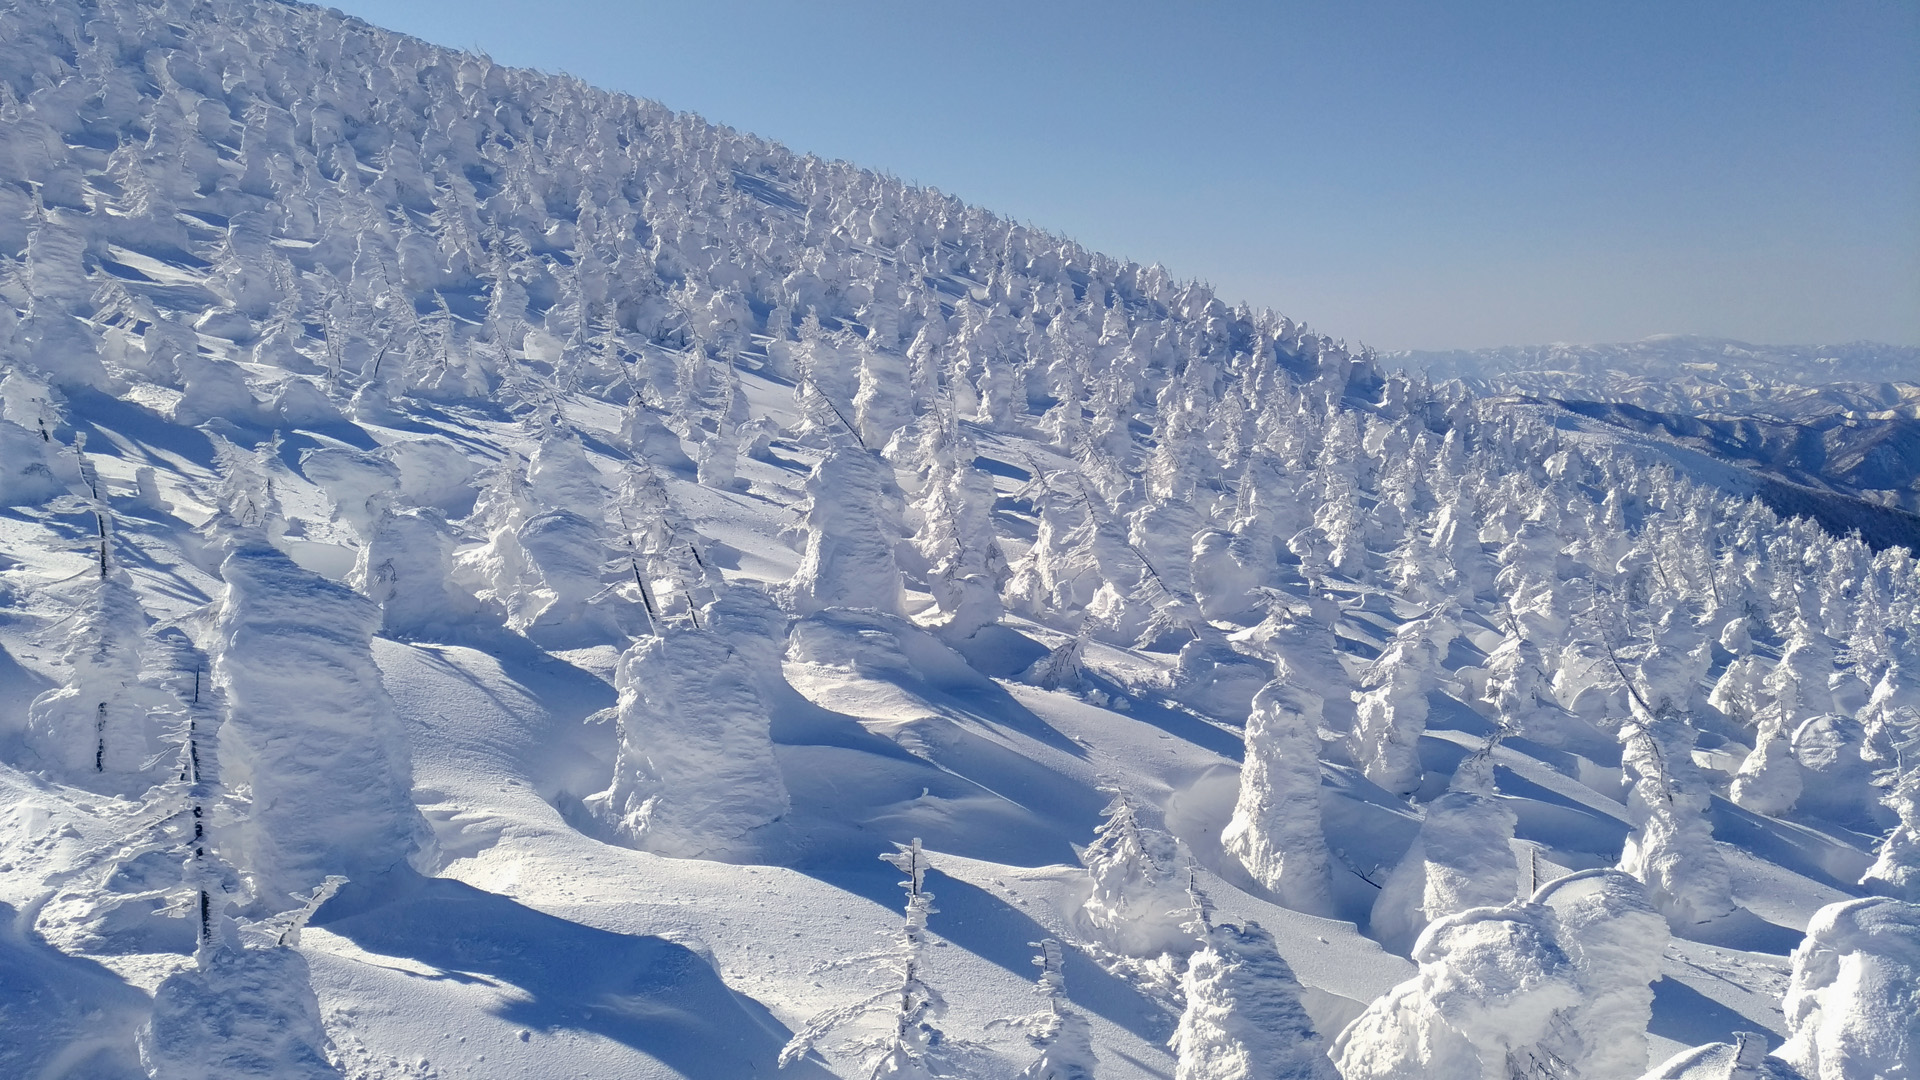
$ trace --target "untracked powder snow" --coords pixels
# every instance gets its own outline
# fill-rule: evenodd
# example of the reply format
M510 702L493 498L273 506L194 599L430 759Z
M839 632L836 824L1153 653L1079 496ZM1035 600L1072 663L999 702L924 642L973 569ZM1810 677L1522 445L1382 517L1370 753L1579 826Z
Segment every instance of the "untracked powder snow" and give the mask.
M1759 474L1689 437L1499 382L1440 382L1154 266L1115 259L944 195L584 84L420 42L314 6L222 0L25 0L0 7L0 1078L891 1078L1061 1080L1852 1078L1920 1076L1919 571L1904 510ZM1785 351L1754 368L1784 380Z

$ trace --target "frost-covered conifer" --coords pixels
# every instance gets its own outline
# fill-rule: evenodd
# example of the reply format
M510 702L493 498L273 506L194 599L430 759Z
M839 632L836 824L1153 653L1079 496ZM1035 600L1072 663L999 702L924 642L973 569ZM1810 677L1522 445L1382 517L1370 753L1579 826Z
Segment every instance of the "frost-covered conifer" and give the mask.
M590 811L625 841L657 853L686 858L728 858L749 850L754 832L780 819L788 810L787 795L768 732L769 712L745 660L720 636L701 629L663 623L625 651L616 670L618 747L611 787L585 800Z
M1331 914L1330 859L1321 823L1319 745L1320 702L1291 682L1291 669L1282 661L1276 665L1276 678L1257 693L1245 730L1245 750L1239 792L1233 817L1222 834L1222 845L1239 859L1254 879L1273 892L1287 907L1322 915Z
M460 553L456 561L456 579L476 591L480 598L498 605L511 627L525 627L537 613L540 600L533 594L539 585L539 574L520 543L520 529L539 511L526 482L524 461L511 452L483 474L473 512L464 527L479 531L486 541L479 547Z
M1207 620L1258 621L1250 616L1258 611L1258 588L1267 584L1272 572L1273 548L1217 529L1204 529L1193 538L1190 573L1201 615Z
M215 528L225 550L220 569L225 588L215 624L218 646L212 653L212 680L224 695L225 715L219 731L224 783L251 790L251 810L236 830L230 858L251 880L255 902L272 906L287 893L309 890L334 872L371 880L410 861L432 860L432 837L410 796L410 757L405 735L373 660L369 641L379 624L379 611L362 596L299 567L269 544L260 528L243 526L231 509L223 509Z
M751 418L746 396L739 379L738 371L730 366L728 381L714 434L700 443L696 474L699 482L706 486L725 489L735 487L738 457L743 429Z
M1512 1080L1516 1077L1565 1075L1540 1052L1566 1013L1583 999L1578 967L1559 942L1557 919L1551 907L1518 901L1502 907L1475 908L1437 920L1422 933L1412 952L1420 972L1376 1000L1337 1037L1331 1054L1344 1080Z
M279 442L277 434L272 440L259 444L252 452L244 451L222 437L214 436L215 463L220 475L216 496L220 513L203 525L203 530L217 537L221 528L234 524L243 529L258 530L272 543L284 536L287 526L274 481Z
M1340 604L1325 592L1315 592L1304 611L1298 609L1280 593L1267 593L1269 612L1259 624L1232 636L1235 647L1250 654L1287 663L1292 683L1321 703L1322 738L1341 737L1351 733L1355 722L1352 682L1336 651L1334 625L1340 617Z
M1831 820L1863 827L1870 825L1871 809L1878 809L1871 790L1872 769L1864 753L1867 743L1866 728L1855 718L1845 714L1829 713L1806 719L1792 734L1792 752L1805 784L1798 802L1800 808Z
M1799 1071L1783 1060L1767 1055L1767 1036L1756 1032L1736 1032L1734 1043L1714 1042L1684 1050L1642 1075L1638 1080L1808 1080Z
M1321 1038L1300 1002L1301 987L1293 971L1279 953L1271 934L1255 923L1214 925L1203 916L1200 949L1191 956L1183 979L1185 1007L1171 1045L1177 1056L1175 1080L1338 1080Z
M8 420L0 420L0 506L23 506L38 505L62 493L64 486L56 478L48 459L48 445L38 434Z
M853 398L854 422L865 444L875 447L884 446L895 431L906 425L912 416L905 378L906 372L899 370L895 361L865 343L859 350L859 375L858 390Z
M1362 676L1363 692L1357 697L1357 721L1348 743L1354 759L1368 778L1392 793L1404 795L1418 788L1425 774L1417 747L1425 732L1429 706L1427 696L1437 684L1438 658L1434 640L1435 626L1426 619L1405 622L1387 647Z
M608 587L611 576L607 557L610 541L601 522L564 507L533 515L516 530L511 542L521 561L517 568L524 576L512 582L506 600L509 612L508 626L549 647L579 647L623 640L634 627L645 624Z
M169 975L154 992L153 1014L137 1033L141 1060L151 1080L338 1080L343 1075L328 1062L329 1044L306 959L292 948L219 949L204 964Z
M780 1052L782 1067L811 1053L817 1043L835 1029L862 1016L878 1013L889 1015L885 1032L852 1042L848 1048L863 1053L866 1080L934 1080L942 1034L936 1024L947 1008L944 997L925 980L929 950L927 919L934 912L933 895L923 887L928 865L918 837L909 844L894 844L898 851L880 856L908 876L901 884L907 891L904 924L895 947L867 959L878 960L877 970L888 976L890 986L851 1005L826 1010L812 1017Z
M1093 1080L1095 1064L1091 1031L1086 1019L1070 1007L1066 991L1063 949L1059 941L1049 938L1029 945L1041 950L1033 962L1041 971L1034 992L1044 999L1045 1007L1027 1016L994 1021L1020 1029L1041 1054L1018 1075L1017 1080Z
M686 454L681 439L636 394L635 399L623 410L618 444L631 455L656 468L686 474L697 473L695 462Z
M1912 719L1920 714L1920 687L1916 687L1907 669L1899 659L1892 659L1886 666L1870 692L1867 704L1857 715L1864 726L1867 742L1863 752L1869 762L1882 770L1900 765L1899 746L1910 736Z
M1889 898L1871 897L1828 904L1813 915L1804 941L1794 951L1791 978L1783 1003L1789 1039L1776 1053L1810 1080L1911 1076L1920 1060L1920 1013L1912 1005L1920 995L1920 905Z
M1003 612L999 593L1011 573L996 533L993 518L995 495L990 476L972 464L976 457L974 446L949 415L938 411L928 416L919 454L925 473L923 488L914 503L922 524L912 540L928 567L928 584L945 619L943 628L953 639L965 638L998 621Z
M347 582L380 607L381 633L396 637L418 637L453 632L485 611L475 597L455 582L453 555L457 540L440 511L430 508L385 509L373 524L370 535L360 548L355 567Z
M889 465L877 455L862 448L842 443L833 447L811 471L806 482L807 502L803 513L804 547L801 561L785 591L793 610L805 615L829 607L869 608L892 614L903 614L903 586L894 546L902 531L900 524L902 498Z
M1038 687L1051 690L1074 689L1082 684L1084 677L1084 653L1089 640L1087 629L1083 626L1080 632L1066 642L1050 650L1047 655L1034 662L1021 676L1022 680Z
M1828 686L1835 667L1833 642L1801 616L1796 616L1791 624L1776 670L1792 678L1797 689L1798 719L1832 712L1834 705Z
M119 567L117 555L109 555L92 574L67 633L62 657L71 668L64 684L37 696L27 709L26 740L40 765L64 782L95 790L134 793L145 790L155 778L150 759L157 748L150 712L157 702L140 682L143 650L142 635L149 621L127 573Z
M1766 669L1758 657L1747 654L1736 656L1726 667L1715 683L1707 701L1731 720L1744 726L1755 722L1763 701L1762 690ZM1741 624L1737 621L1728 627Z
M1548 687L1547 664L1538 646L1521 631L1519 622L1515 621L1488 659L1488 684L1485 701L1491 705L1502 730L1512 734L1523 732L1537 741L1554 746L1563 735L1565 716Z
M1427 806L1421 827L1408 851L1384 884L1371 912L1373 936L1393 951L1409 950L1428 923L1470 908L1502 905L1515 898L1519 871L1511 846L1517 819L1513 811L1500 802L1495 792L1492 754L1496 741L1463 759L1447 791Z
M1444 595L1445 579L1442 567L1431 554L1431 540L1418 526L1408 529L1389 551L1385 569L1386 576L1396 594L1411 603L1426 605L1438 602Z
M1738 806L1756 813L1779 816L1792 810L1802 794L1804 783L1801 767L1793 752L1791 738L1794 727L1793 715L1797 708L1797 693L1795 681L1790 677L1770 679L1774 699L1760 708L1756 717L1755 746L1740 765L1731 785L1730 797Z
M650 624L664 617L684 617L699 624L699 609L710 600L722 577L701 555L701 539L679 513L658 473L643 461L635 460L627 464L607 515L614 530L607 540L613 559L603 568L632 602L644 607Z
M1636 1077L1647 1065L1646 1033L1652 1017L1653 983L1659 981L1669 930L1664 918L1652 907L1640 881L1616 870L1594 869L1568 875L1540 887L1531 902L1551 908L1557 917L1557 939L1576 965L1583 999L1565 1013L1541 1049L1572 1068L1569 1075L1598 1078Z
M1036 470L1039 485L1035 497L1040 523L1035 543L1012 567L1007 593L1017 607L1038 618L1069 625L1086 620L1103 640L1132 641L1147 621L1131 595L1144 574L1143 563L1117 522L1080 478L1056 487Z
M540 433L540 440L527 465L527 487L534 500L546 509L566 509L578 512L589 512L598 507L605 497L599 470L588 457L579 436L569 429L550 427Z
M1670 707L1651 713L1636 692L1632 699L1632 719L1622 727L1623 764L1630 779L1628 814L1634 826L1626 841L1618 867L1646 883L1655 907L1675 925L1685 926L1715 920L1735 910L1728 871L1717 846L1707 814L1709 798L1691 757L1697 735L1692 727Z
M1149 957L1165 952L1184 952L1191 948L1189 934L1181 927L1190 901L1181 869L1179 843L1170 834L1142 823L1134 799L1117 790L1102 815L1106 819L1079 857L1092 878L1092 891L1082 908L1082 915L1100 937L1114 949L1127 955Z
M1911 757L1920 746L1915 740L1920 734L1920 714L1902 707L1894 713L1889 726L1896 725L1899 735L1893 749L1900 763L1875 781L1883 787L1882 806L1896 817L1897 823L1881 842L1875 861L1862 877L1860 884L1875 893L1920 904L1920 764L1909 764Z

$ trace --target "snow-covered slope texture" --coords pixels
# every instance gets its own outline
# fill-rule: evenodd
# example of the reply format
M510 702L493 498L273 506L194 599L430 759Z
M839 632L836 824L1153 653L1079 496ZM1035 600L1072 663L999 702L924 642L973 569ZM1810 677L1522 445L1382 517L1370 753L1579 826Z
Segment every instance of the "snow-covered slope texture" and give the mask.
M1632 1076L1684 1050L1695 1065L1794 1041L1779 1071L1897 1060L1914 1042L1874 1013L1911 990L1920 775L1911 769L1920 575L1905 548L1873 549L1752 500L1742 470L1680 446L1397 376L1296 324L925 191L584 86L422 44L314 8L270 3L29 0L0 7L0 1076L61 1077L1005 1077Z

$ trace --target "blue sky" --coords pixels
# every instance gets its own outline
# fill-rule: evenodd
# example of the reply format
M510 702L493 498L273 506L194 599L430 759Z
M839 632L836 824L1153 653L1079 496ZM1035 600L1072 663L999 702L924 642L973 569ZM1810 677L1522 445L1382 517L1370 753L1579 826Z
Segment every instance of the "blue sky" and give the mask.
M1143 3L673 0L334 0L349 13L450 46L482 49L503 62L563 71L813 152L892 173L1118 254L1212 282L1223 297L1275 308L1333 335L1389 349L1631 339L1670 331L1798 343L1875 339L1920 345L1920 5L1908 0L1510 2Z

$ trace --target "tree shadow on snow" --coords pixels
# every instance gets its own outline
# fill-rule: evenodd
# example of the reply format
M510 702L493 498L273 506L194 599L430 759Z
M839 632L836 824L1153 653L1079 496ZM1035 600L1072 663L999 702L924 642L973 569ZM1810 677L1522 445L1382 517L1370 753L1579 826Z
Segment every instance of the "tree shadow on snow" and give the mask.
M1127 699L1124 715L1155 727L1173 737L1239 762L1244 756L1244 741L1239 735L1210 723L1191 710L1151 694L1149 690L1125 687L1089 670L1083 677L1087 685L1109 696Z
M1787 957L1804 938L1803 931L1769 921L1745 908L1738 907L1728 915L1707 922L1672 928L1676 937L1723 948Z
M792 1034L757 1002L726 987L708 960L684 946L657 936L620 934L565 920L451 879L396 878L380 887L356 890L351 886L325 907L316 923L372 953L411 959L440 969L480 975L516 986L526 997L502 1001L496 1014L510 1023L541 1031L575 1030L601 1036L643 1052L689 1080L727 1080L774 1073L779 1052ZM790 1070L796 1077L830 1077L814 1062L797 1062Z
M1851 895L1861 895L1856 882L1873 863L1873 856L1821 830L1806 825L1763 816L1744 809L1730 801L1716 796L1712 800L1710 814L1716 839L1744 849L1757 857Z
M926 873L926 889L934 894L936 911L928 923L930 930L940 938L1027 981L1035 977L1033 942L1060 936L999 896L933 868ZM1068 996L1074 1005L1095 1014L1155 1045L1171 1035L1175 1019L1129 982L1106 971L1069 943L1065 950ZM817 879L895 911L904 904L899 872L875 860L873 866L846 866L802 871ZM928 977L938 987L939 952L932 955L933 973ZM1009 1014L1021 1012L1017 1002L1008 1002Z
M63 953L19 932L16 908L0 902L0 1033L0 1076L56 1079L135 1080L145 1076L134 1047L134 1031L151 1010L149 997L97 962Z
M1653 984L1654 995L1653 1016L1648 1029L1650 1033L1687 1045L1698 1045L1709 1042L1726 1041L1734 1031L1764 1027L1776 1042L1784 1037L1769 1018L1764 1019L1746 1016L1708 997L1691 987L1670 977L1664 977Z

